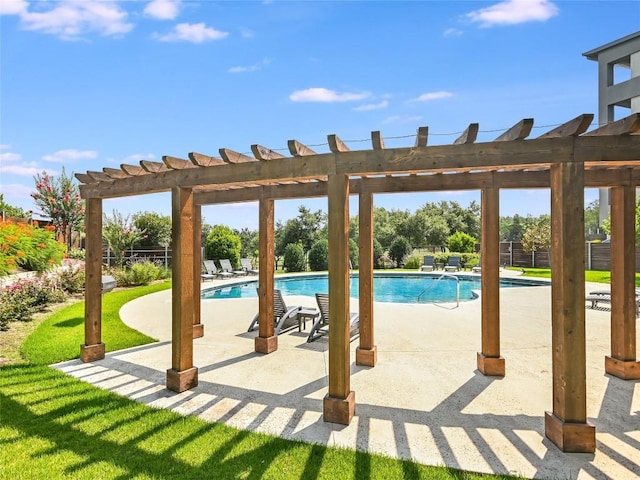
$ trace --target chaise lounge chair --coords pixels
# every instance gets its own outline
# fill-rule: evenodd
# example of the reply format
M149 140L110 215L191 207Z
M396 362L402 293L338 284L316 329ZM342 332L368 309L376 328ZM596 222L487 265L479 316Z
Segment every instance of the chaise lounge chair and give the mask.
M219 262L220 262L221 270L230 274L234 276L243 276L247 274L248 273L244 270L238 270L233 268L229 259L220 259Z
M329 321L329 296L326 294L322 294L316 293L316 299L320 312L320 313L314 322L307 339L308 343L312 342L325 335L328 333ZM357 338L359 334L359 313L350 313L350 340Z
M318 316L317 310L298 306L286 306L280 290L274 288L274 336L297 327L301 332L301 321L302 317L306 318ZM250 332L256 330L259 325L259 311L252 321L247 331Z
M258 275L259 274L259 270L253 268L251 261L249 258L241 258L240 260L242 269L248 274L254 275Z
M432 271L435 269L434 256L431 255L427 255L423 257L423 263L420 269L422 271Z
M598 305L598 303L611 304L611 292L607 290L599 290L595 291L591 291L585 298L585 301L591 302L591 309L595 309ZM640 316L640 289L636 289L635 295L636 299L636 317Z
M461 268L461 260L459 256L450 256L449 259L448 264L444 266L444 268L445 272L454 271L459 271Z
M229 278L233 276L232 274L218 270L213 260L204 260L203 262L206 273L201 275L203 280L217 278Z

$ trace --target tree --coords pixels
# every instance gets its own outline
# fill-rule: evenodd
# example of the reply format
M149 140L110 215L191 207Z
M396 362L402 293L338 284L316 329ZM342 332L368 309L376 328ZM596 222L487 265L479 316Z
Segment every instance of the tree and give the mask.
M411 246L406 238L402 236L398 236L392 243L389 249L389 257L397 264L395 265L399 267L406 255L408 255L411 251Z
M9 204L4 201L4 195L0 193L0 213L1 219L5 219L7 217L26 218L30 217L30 212L25 212L22 208L13 206Z
M466 253L475 253L476 239L470 235L466 233L462 232L456 232L448 238L448 247L451 252Z
M259 245L259 232L256 230L251 230L247 228L243 228L240 230L234 229L234 233L240 238L241 242L241 257L248 258L254 257Z
M308 253L309 268L313 271L323 271L328 269L328 239L322 239L314 243Z
M326 236L325 232L326 228L326 214L321 210L314 212L303 206L298 206L299 213L297 217L289 220L284 224L277 222L275 235L276 243L275 252L276 256L282 256L287 245L295 243L299 243L303 248L303 252L308 252L312 245L319 239Z
M529 227L525 232L522 239L522 247L525 252L548 251L551 245L551 226L549 221L545 221L543 220Z
M599 209L599 200L597 199L588 204L585 209L584 215L585 223L585 235L600 233Z
M306 267L303 247L299 244L290 244L286 246L284 254L284 260L283 264L284 268L287 272L298 272L305 271Z
M144 232L139 230L130 220L128 216L124 217L115 209L111 216L103 214L103 222L102 237L113 254L115 263L119 267L123 267L125 253L127 249L131 249L143 236Z
M77 231L84 219L84 203L80 195L78 186L71 176L67 176L63 166L60 176L55 177L43 172L34 177L36 189L31 195L37 207L41 210L43 215L50 217L57 236L62 237L69 250L72 245L72 232Z
M145 232L141 239L135 245L145 247L152 247L157 246L166 247L171 244L172 236L172 219L168 216L158 214L154 212L139 212L133 215L133 223L139 231Z
M234 268L238 267L241 250L241 242L239 237L228 227L221 225L215 225L211 230L206 239L205 252L207 259L229 259Z

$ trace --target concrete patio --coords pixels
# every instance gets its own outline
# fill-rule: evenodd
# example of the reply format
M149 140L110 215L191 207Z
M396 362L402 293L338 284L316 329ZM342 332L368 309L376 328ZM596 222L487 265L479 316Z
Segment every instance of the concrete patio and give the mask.
M506 363L506 378L485 377L476 370L476 353L480 347L480 300L453 306L375 303L375 321L378 364L372 368L354 365L356 341L352 343L351 387L356 396L356 415L349 426L325 423L322 418L322 400L327 392L327 338L307 345L305 332L290 331L279 336L278 350L268 356L254 352L254 333L245 332L258 307L258 299L203 300L201 313L206 335L194 341L194 363L199 369L199 386L180 394L165 389L166 370L171 367L171 290L136 299L123 307L120 314L127 325L159 339L158 343L107 354L106 359L87 364L77 360L54 365L60 370L95 385L158 408L164 408L244 429L315 443L344 446L433 465L443 465L472 471L517 474L532 478L575 479L640 479L640 381L623 381L604 373L604 356L610 354L609 309L586 310L587 362L587 410L589 421L596 426L596 454L564 454L544 436L544 414L552 405L551 346L551 288L546 286L501 289L501 344ZM315 307L313 297L285 297L287 303ZM587 284L586 291L602 289L602 284ZM352 300L351 310L357 311L358 300Z

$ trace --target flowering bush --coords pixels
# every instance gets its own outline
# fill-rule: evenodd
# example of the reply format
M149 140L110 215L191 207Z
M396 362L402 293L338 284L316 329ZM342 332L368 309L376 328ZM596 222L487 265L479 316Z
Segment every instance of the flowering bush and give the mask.
M17 267L21 267L39 272L43 272L60 263L65 251L65 246L54 239L54 234L48 227L40 228L32 225L5 221L0 223L0 275L6 275Z
M85 263L80 261L74 261L69 259L64 262L64 266L58 270L57 275L60 288L70 294L76 294L82 292L85 286Z
M122 267L124 263L124 255L126 250L132 248L133 245L141 239L145 232L140 230L130 222L129 216L123 217L116 209L111 216L104 214L103 219L103 228L102 233L103 239L107 244L108 248L113 252L115 260L116 266Z
M0 330L7 330L9 322L16 321L30 321L33 314L43 309L48 305L66 300L66 295L58 286L54 281L48 278L42 277L33 279L21 280L14 284L0 288Z

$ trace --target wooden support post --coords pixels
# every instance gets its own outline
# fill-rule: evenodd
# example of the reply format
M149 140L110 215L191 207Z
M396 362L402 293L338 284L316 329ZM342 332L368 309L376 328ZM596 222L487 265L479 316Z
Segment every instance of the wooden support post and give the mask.
M329 391L323 402L323 417L325 421L347 425L349 424L355 412L355 393L350 390L350 314L349 310L350 294L348 233L349 229L349 183L347 174L328 174L328 210L329 258Z
M635 261L635 192L634 186L623 186L611 188L611 224L612 228L611 237L611 355L605 357L605 373L627 380L640 378L640 363L636 358L636 324Z
M553 276L552 289L552 342L553 412L545 412L545 435L564 452L595 452L595 427L587 422L586 403L586 355L584 294L585 290L584 259L584 164L579 162L563 162L551 164L551 224L552 237L551 260Z
M482 189L481 196L481 299L482 317L481 321L482 329L482 351L477 353L477 369L485 375L494 376L505 376L505 360L500 354L500 296L499 289L500 285L499 274L499 196L500 192L498 188L491 187Z
M90 198L86 200L85 225L86 230L85 289L85 343L81 345L80 359L84 362L89 362L105 358L105 346L101 339L102 307L102 198Z
M374 340L373 280L373 194L369 191L364 191L359 194L359 311L360 329L359 346L356 350L356 364L364 366L375 366L377 362L377 347Z
M194 283L194 251L194 223L195 211L193 199L193 192L191 188L173 187L172 192L172 234L173 244L172 273L172 368L167 370L167 377L166 384L168 389L179 392L194 388L198 383L198 370L193 364Z
M194 310L193 325L193 338L199 338L204 336L204 326L201 322L201 281L202 262L201 219L201 205L195 205L194 208L193 263L193 277L194 287L193 306Z
M270 198L261 198L259 204L259 329L259 335L255 339L255 351L266 355L278 349L278 339L274 331L274 270L275 266L274 259L275 240L274 233L274 200Z

